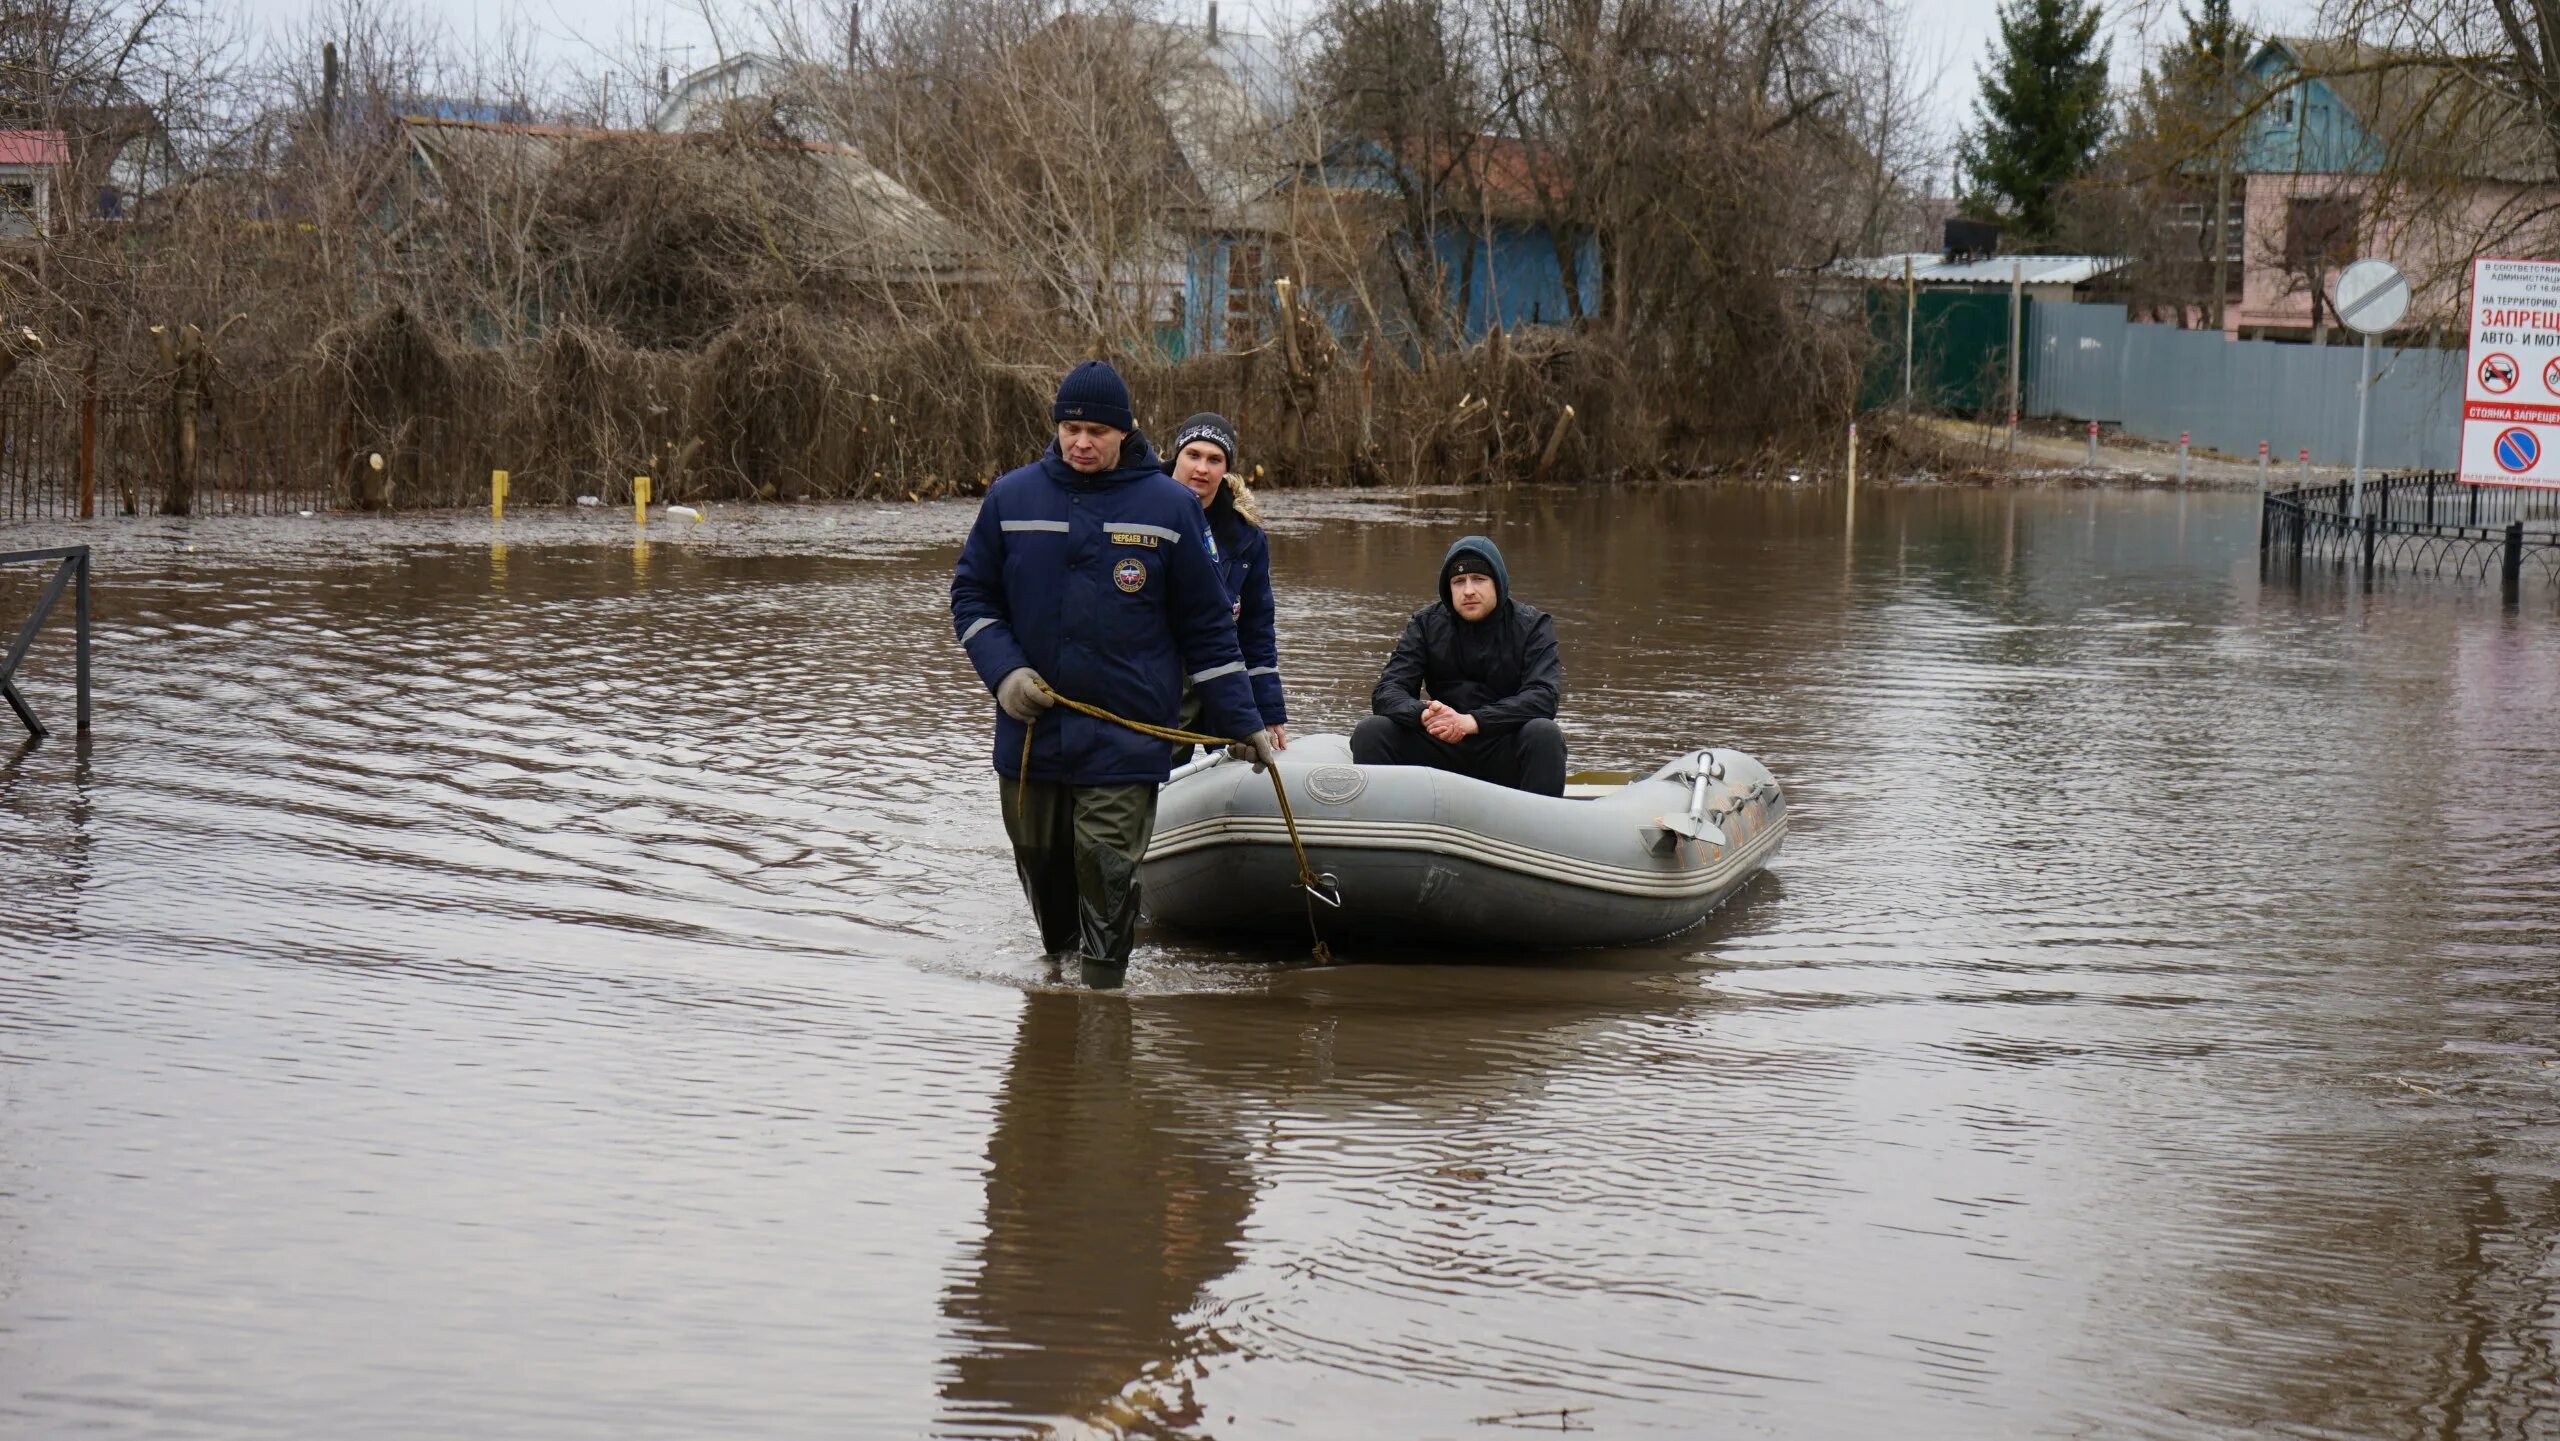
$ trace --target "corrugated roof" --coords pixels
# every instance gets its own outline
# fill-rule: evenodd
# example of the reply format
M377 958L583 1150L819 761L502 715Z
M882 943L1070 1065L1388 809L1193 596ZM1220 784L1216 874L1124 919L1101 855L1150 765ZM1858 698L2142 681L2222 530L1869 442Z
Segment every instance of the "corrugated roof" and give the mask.
M69 153L65 135L60 131L21 130L17 131L0 131L0 166L59 166L68 164Z
M846 238L845 258L858 269L879 279L950 282L980 267L984 248L969 232L871 164L851 147L821 142L755 140L747 148L780 156L800 154L818 162L821 179L805 192L821 220ZM408 117L403 122L429 166L518 164L545 172L583 144L689 145L702 143L702 137L654 131L627 131L544 124L509 124Z
M2080 285L2123 268L2131 262L2120 257L2019 255L1952 263L1934 251L1834 261L1823 273L1844 278L1901 281L1906 259L1911 262L1914 283L1946 285L1955 284L2007 285L2014 275L2026 285Z

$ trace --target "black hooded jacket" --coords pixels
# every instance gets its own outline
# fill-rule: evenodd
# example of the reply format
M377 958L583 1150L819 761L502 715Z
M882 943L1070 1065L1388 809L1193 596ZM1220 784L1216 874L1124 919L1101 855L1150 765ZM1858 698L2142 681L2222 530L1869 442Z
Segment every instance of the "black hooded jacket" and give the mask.
M1556 717L1563 673L1551 619L1544 612L1512 598L1506 566L1497 547L1487 537L1467 536L1450 546L1440 574L1440 599L1413 613L1373 693L1373 712L1419 727L1426 696L1474 717L1483 736L1513 732L1532 719ZM1484 559L1497 585L1497 607L1480 622L1468 622L1459 616L1449 601L1450 568L1460 555L1470 551Z

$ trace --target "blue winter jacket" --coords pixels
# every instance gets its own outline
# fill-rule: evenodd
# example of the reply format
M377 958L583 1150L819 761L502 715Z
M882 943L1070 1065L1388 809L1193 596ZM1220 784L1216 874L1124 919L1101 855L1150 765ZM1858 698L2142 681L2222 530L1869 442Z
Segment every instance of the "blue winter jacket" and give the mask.
M1121 468L1089 476L1072 469L1053 444L1038 461L1000 477L989 490L953 573L951 604L955 633L990 692L1014 669L1028 665L1061 694L1136 720L1174 727L1186 677L1202 696L1204 729L1240 739L1263 726L1245 677L1228 595L1213 561L1201 508L1188 490L1163 473L1143 434L1124 441ZM1092 785L1163 782L1169 770L1169 747L1126 728L1054 706L1035 727L1029 779ZM1000 775L1019 776L1024 727L998 709L993 760Z
M1236 483L1231 476L1204 510L1221 577L1229 597L1241 652L1257 708L1265 725L1286 724L1285 694L1279 668L1276 632L1276 614L1267 536L1255 517L1245 514L1239 505Z

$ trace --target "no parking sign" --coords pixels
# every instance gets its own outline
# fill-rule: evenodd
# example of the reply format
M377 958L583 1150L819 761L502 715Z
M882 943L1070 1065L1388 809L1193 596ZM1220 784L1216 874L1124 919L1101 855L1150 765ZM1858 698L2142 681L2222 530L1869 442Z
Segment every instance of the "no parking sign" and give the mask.
M2472 267L2470 336L2459 470L2465 482L2560 489L2560 262L2480 258Z

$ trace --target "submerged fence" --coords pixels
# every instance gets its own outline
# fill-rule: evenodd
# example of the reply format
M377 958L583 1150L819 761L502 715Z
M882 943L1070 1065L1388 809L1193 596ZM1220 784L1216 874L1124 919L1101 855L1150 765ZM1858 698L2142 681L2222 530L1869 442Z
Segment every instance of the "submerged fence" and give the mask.
M266 514L325 508L345 487L337 481L347 463L328 409L311 394L297 389L238 397L195 416L194 465L182 473L175 463L184 445L167 399L106 396L90 401L31 389L0 394L0 520L79 517L85 504L93 514L163 514L176 492L195 515Z
M2026 315L2027 414L2117 424L2128 435L2167 443L2188 432L2197 446L2237 455L2250 455L2264 441L2279 460L2293 460L2306 448L2315 463L2344 465L2354 461L2360 347L2226 340L2221 333L2130 322L2123 306L2035 301ZM2377 351L2365 457L2368 467L2400 469L2446 464L2456 455L2465 360L2459 352L2384 347Z
M2560 585L2560 492L2463 484L2448 472L2421 472L2353 484L2348 482L2269 493L2263 500L2260 539L2262 562L2279 559L2299 569L2310 558L2355 566L2369 579L2378 569L2482 580L2495 578L2511 600L2529 580Z

